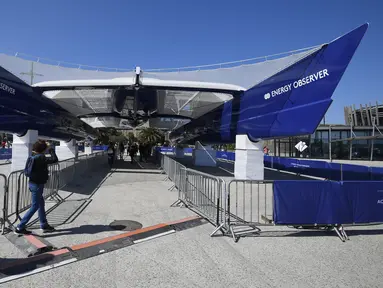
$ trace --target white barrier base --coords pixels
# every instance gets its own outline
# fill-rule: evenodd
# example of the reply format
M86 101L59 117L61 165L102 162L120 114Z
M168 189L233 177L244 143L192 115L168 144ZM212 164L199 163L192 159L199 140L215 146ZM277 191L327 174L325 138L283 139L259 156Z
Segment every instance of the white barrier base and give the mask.
M91 146L87 147L84 148L84 153L88 155L93 153L93 147Z
M236 135L235 167L234 172L236 179L247 180L264 180L264 160L263 145L263 141L255 143L251 142L246 135Z

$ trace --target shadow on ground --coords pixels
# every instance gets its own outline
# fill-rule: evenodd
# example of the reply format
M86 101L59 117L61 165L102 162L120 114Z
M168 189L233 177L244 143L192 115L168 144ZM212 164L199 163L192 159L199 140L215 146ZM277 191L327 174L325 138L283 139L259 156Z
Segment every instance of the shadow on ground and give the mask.
M49 224L54 227L62 225L71 223L85 210L87 206L91 203L92 199L80 199L78 200L66 200L58 203L47 211L47 217ZM28 224L29 229L40 229L39 219L35 219Z
M59 191L59 194L63 200L59 202L55 202L55 204L46 211L48 221L53 227L71 223L82 213L91 202L91 198L108 178L111 174L111 169L107 166L96 170L94 169L76 177L72 182L68 184ZM39 229L39 219L35 219L28 224L29 229ZM51 202L49 198L46 202Z
M77 234L75 235L84 234L95 234L103 232L113 231L117 230L113 229L108 225L80 225L82 226L68 228L60 229L56 229L56 231L52 233L47 233L41 236L44 238L54 237L58 236L67 235L72 235Z
M27 261L25 265L20 265L22 261L26 261L25 258L7 258L1 259L0 257L0 275L4 277L15 275L17 275L21 273L25 273L32 270L43 267L50 261L54 259L54 255L50 254L43 254L37 256L31 261ZM16 264L17 266L14 265Z
M55 227L66 224L72 223L88 206L92 201L92 197L105 182L114 175L122 173L143 174L160 174L161 172L155 164L148 162L141 163L136 161L132 163L126 159L122 160L116 160L111 169L109 166L93 169L82 175L77 177L70 183L61 189L60 196L63 197L64 201L57 203L47 210L47 217L50 224ZM36 229L40 228L38 219L32 220L28 226L30 229ZM97 227L91 226L99 232L93 232L96 233L101 232L99 228L103 231L109 231L109 228ZM122 177L120 181L125 181L127 178Z
M101 167L98 169L94 169L76 177L73 181L61 189L61 190L65 192L69 192L75 194L79 194L85 196L92 196L105 181L110 175L111 169L108 167ZM73 195L70 195L65 198L68 198Z

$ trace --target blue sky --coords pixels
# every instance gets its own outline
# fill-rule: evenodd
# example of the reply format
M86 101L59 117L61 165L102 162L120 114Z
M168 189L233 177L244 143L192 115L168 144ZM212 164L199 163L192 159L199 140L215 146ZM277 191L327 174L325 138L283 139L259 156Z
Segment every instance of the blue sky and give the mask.
M129 1L75 0L57 1L45 0L23 1L13 0L2 3L0 20L1 34L0 51L20 52L52 59L83 64L121 68L132 68L138 65L145 69L190 66L217 63L238 60L293 50L328 42L366 22L370 22L370 27L334 95L334 102L326 117L327 122L336 123L344 123L343 105L383 102L381 90L383 60L379 52L383 49L383 1L379 0L331 0L310 1L298 0L272 0L268 1L252 0L181 0L151 0Z

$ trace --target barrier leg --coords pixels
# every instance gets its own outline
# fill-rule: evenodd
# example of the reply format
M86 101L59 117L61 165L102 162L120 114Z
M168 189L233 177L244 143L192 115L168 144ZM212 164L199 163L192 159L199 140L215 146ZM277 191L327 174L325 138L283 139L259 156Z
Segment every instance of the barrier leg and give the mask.
M340 229L339 229L345 240L350 240L347 234L346 233L345 229L344 229L343 225L340 225Z
M345 231L343 226L341 225L336 225L338 226L334 226L334 230L337 234L341 241L344 242L347 240L349 240L349 238Z
M232 235L232 237L235 243L238 242L239 237L236 236L234 231L233 226L230 226L230 231Z
M223 229L225 225L223 222L222 224L217 227L211 234L210 236L212 237L219 231L221 231L223 235L224 233Z
M179 199L177 200L172 204L171 203L170 207L175 207L179 206L181 209L184 205L186 208L186 206L182 200Z

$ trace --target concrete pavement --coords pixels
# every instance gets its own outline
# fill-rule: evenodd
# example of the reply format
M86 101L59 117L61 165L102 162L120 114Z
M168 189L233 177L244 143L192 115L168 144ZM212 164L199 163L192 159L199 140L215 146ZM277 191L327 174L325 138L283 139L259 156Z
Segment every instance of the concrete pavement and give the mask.
M231 238L218 236L212 238L208 235L215 229L212 225L206 224L94 257L3 284L6 288L23 287L77 287L249 287L380 287L383 279L380 269L383 258L383 252L380 248L383 240L383 225L375 226L348 228L351 240L343 243L333 233L301 231L284 227L265 227L262 237L253 237L241 238L237 244ZM152 164L143 163L139 165L119 162L111 173L101 170L72 184L59 194L68 199L49 213L48 218L51 223L57 226L58 232L45 235L44 239L61 248L121 233L110 229L108 225L115 220L133 220L147 226L196 215L185 208L169 208L170 204L177 199L177 192L168 190L172 183L163 181L165 177ZM0 247L1 255L13 258L23 257L4 237L0 237Z

